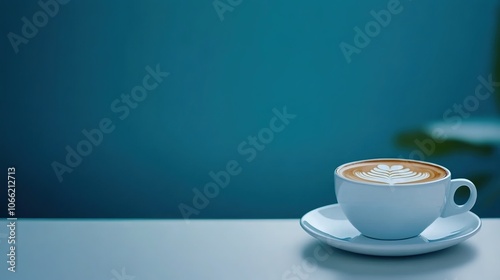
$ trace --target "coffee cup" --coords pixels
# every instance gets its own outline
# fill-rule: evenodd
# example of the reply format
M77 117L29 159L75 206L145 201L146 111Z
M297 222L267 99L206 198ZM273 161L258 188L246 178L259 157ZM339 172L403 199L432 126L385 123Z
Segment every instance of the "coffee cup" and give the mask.
M447 168L433 163L413 160L401 159L382 158L357 161L344 164L335 169L335 191L338 203L350 223L364 235L371 238L387 240L404 239L417 236L422 232L439 217L447 217L469 211L475 203L477 196L475 185L467 179L451 179L451 173ZM455 191L462 186L469 188L470 194L467 202L462 205L456 204L454 200Z

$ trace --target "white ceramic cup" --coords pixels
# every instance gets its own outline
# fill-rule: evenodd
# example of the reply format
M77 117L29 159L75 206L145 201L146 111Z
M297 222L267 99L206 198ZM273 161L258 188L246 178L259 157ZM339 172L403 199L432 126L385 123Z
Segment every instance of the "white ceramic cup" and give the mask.
M337 200L345 215L354 227L360 231L365 236L377 239L404 239L417 236L439 217L446 217L466 212L470 210L476 202L477 194L475 186L472 182L466 179L451 179L451 174L449 170L439 165L426 162L402 159L371 159L347 163L340 166L335 170L335 189ZM428 182L420 182L390 185L386 183L370 182L348 178L339 173L347 166L357 163L380 161L388 161L386 160L410 163L415 162L438 167L446 172L445 176ZM462 205L457 205L454 200L454 195L457 189L462 186L469 187L470 195L468 201Z

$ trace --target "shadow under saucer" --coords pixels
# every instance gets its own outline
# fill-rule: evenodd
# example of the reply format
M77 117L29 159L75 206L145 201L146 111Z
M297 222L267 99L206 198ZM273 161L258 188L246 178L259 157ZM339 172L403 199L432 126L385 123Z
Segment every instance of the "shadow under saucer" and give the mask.
M412 279L428 279L429 275L442 275L441 279L447 279L446 274L450 269L463 266L467 263L473 261L477 254L476 250L465 242L452 247L435 252L413 256L393 257L364 255L349 252L334 248L316 240L309 243L304 246L302 252L302 259L317 263L318 267L329 269L336 272L336 275L340 274L346 277L342 279L409 279L405 277L411 275Z

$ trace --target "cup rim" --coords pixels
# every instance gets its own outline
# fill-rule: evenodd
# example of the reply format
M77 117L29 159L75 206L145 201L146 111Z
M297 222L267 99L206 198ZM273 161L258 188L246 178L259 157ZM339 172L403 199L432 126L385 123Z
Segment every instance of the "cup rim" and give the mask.
M353 164L370 161L386 160L408 162L413 162L423 164L431 165L442 169L446 171L446 176L442 178L433 181L427 182L421 182L405 184L403 186L424 185L431 184L443 181L449 179L451 176L451 172L445 167L441 165L435 163L424 161L411 159L399 158L372 158L370 159L366 159L348 162L343 164L339 166L334 170L334 174L343 180L358 184L373 186L392 186L387 184L375 182L368 182L356 181L341 175L339 172L340 169L348 165Z

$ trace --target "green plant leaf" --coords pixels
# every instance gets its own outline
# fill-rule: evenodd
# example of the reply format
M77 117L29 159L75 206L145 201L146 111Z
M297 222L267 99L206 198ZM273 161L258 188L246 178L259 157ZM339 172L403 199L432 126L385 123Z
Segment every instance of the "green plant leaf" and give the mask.
M430 157L446 155L459 152L470 152L478 155L485 156L493 154L495 147L491 145L483 144L475 144L453 139L447 140L441 143L437 143L432 137L423 131L418 130L416 131L404 132L397 135L395 141L397 146L410 149L418 150Z
M478 190L481 189L485 188L491 181L494 177L494 175L493 173L485 172L483 173L478 173L467 176L465 177L467 178L474 183L474 184Z

